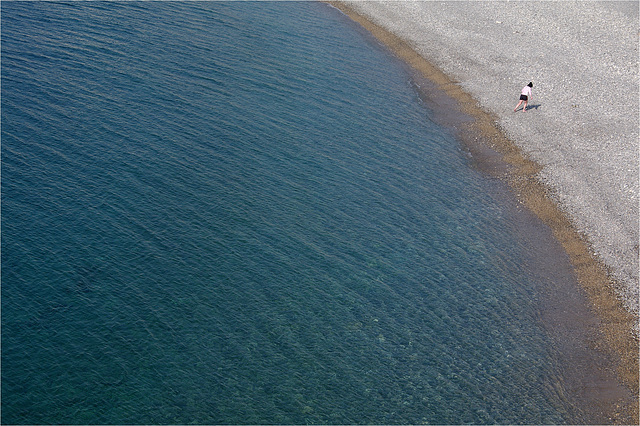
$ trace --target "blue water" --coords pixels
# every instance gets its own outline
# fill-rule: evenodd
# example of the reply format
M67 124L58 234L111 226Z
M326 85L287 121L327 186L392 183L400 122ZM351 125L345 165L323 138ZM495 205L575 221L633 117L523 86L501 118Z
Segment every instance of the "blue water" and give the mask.
M577 422L581 410L565 396L558 352L541 323L538 302L539 275L530 248L513 220L516 213L499 183L479 173L450 130L433 123L431 110L419 100L406 67L338 11L323 3L141 2L2 2L2 423L153 424L553 423Z

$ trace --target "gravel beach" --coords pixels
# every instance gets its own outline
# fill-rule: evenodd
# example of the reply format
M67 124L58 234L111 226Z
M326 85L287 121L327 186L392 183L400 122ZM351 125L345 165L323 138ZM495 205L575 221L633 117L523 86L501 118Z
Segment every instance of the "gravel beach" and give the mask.
M616 281L616 293L626 308L637 318L639 294L639 212L638 102L639 98L638 57L639 24L637 2L447 1L342 1L351 9L407 42L418 54L437 67L477 101L481 108L494 115L498 125L529 159L542 166L536 177L546 186L561 209L587 238L592 252L606 265ZM526 113L514 112L522 86L534 82L533 95Z

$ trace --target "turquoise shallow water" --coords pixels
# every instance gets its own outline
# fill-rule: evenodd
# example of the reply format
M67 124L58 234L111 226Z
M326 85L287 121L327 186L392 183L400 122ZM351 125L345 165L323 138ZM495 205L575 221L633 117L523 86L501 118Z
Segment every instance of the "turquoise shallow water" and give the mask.
M558 350L541 325L539 303L542 275L501 185L477 172L451 132L433 123L430 110L421 103L406 69L357 26L328 5L317 3L139 3L94 3L4 2L2 6L2 422L87 424L246 423L579 423L581 411L566 395Z

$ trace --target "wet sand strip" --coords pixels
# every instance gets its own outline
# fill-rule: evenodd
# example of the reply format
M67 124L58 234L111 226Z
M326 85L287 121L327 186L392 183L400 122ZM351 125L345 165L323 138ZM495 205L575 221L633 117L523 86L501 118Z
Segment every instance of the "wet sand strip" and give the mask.
M459 139L473 156L475 165L482 171L507 182L519 201L549 227L570 258L578 281L587 294L591 309L597 318L599 331L592 341L593 349L603 351L616 363L614 367L619 379L633 396L634 403L613 402L606 410L611 422L617 424L639 423L639 364L638 341L634 335L633 330L636 320L624 307L615 293L615 282L605 265L590 252L588 242L555 203L548 189L537 177L542 167L526 157L518 146L513 143L498 126L496 117L481 108L476 101L455 82L417 53L403 40L359 14L344 3L329 2L367 30L402 60L433 84L431 88L425 87L424 97L438 100L432 103L447 104L473 119L463 120L447 113L440 114L435 118L443 124L455 128ZM454 101L448 103L446 97Z

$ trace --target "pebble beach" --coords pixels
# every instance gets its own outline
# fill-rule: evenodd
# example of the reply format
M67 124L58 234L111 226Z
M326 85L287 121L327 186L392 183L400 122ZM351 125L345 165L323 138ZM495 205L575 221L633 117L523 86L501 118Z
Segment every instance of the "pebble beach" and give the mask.
M375 31L391 33L447 78L440 86L446 91L452 86L469 98L480 115L488 116L495 127L518 151L523 160L535 165L535 170L525 178L539 186L556 213L547 213L545 208L536 209L533 195L526 202L539 217L553 228L560 241L563 234L572 233L580 243L562 242L576 266L578 278L589 293L595 312L611 326L603 333L618 336L608 341L623 357L634 359L627 364L627 378L637 388L637 362L639 271L639 214L638 101L639 97L638 56L639 23L637 2L543 2L521 1L471 2L401 1L343 1L333 3L381 38ZM531 81L534 85L527 111L514 112L522 88ZM582 254L571 253L575 245L583 245ZM386 42L394 51L393 42Z

